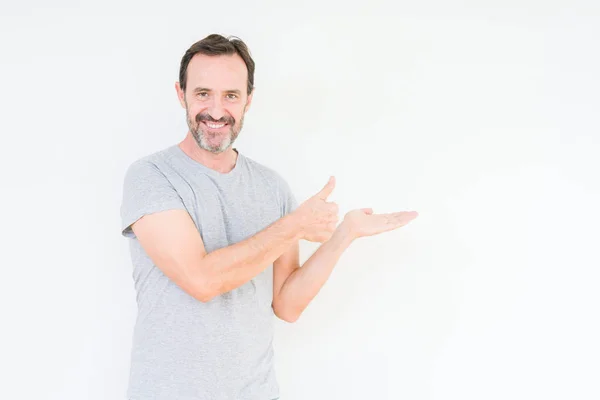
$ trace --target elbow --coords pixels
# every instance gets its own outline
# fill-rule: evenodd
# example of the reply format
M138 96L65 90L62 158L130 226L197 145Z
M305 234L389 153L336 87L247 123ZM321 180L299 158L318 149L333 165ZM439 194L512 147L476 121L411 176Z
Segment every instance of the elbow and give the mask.
M273 309L276 316L280 319L284 321L289 323L293 323L297 321L299 318L301 314L301 312L295 312L291 310L282 309L282 307L274 307Z
M208 303L214 298L221 294L220 287L215 280L205 276L197 279L192 291L191 295L197 300L203 303Z
M284 321L289 323L293 323L297 321L299 317L299 315L295 315L293 316L289 316L281 318Z
M190 290L188 290L188 294L189 294L195 299L203 303L207 303L211 301L216 295L216 294L211 291L206 287L202 286L202 287L198 286L194 287Z
M212 294L207 292L195 292L193 296L195 299L203 303L207 303L211 301L211 300L216 296Z

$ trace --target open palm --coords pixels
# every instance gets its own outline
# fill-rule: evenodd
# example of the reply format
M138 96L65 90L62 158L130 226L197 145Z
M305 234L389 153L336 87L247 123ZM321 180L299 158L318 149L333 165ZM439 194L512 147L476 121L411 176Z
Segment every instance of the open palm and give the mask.
M390 213L382 214L374 214L371 208L352 210L345 214L344 221L350 228L353 233L356 237L370 236L399 228L407 224L419 215L416 211Z

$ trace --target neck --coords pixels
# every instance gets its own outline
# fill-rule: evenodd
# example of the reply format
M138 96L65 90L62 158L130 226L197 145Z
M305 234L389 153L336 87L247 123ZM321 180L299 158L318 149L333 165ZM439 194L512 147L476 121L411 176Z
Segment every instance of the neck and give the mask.
M178 146L191 158L207 167L222 173L228 173L235 167L237 160L238 154L231 146L221 153L215 154L204 149L199 146L190 132L189 131L185 138Z

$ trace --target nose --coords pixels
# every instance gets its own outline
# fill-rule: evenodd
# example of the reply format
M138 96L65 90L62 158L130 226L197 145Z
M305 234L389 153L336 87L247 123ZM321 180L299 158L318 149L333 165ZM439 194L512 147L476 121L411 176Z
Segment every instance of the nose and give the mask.
M208 113L213 119L218 120L222 118L225 114L225 112L221 99L217 96L213 96L207 110Z

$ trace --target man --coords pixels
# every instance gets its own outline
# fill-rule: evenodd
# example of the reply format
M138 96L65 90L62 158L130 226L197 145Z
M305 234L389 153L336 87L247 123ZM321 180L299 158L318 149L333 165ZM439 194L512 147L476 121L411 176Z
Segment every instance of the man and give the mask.
M190 47L183 57L176 89L180 103L186 110L189 131L182 142L135 161L126 172L121 210L123 235L129 238L138 307L138 315L134 332L128 395L130 400L211 400L226 399L270 400L280 396L273 366L273 314L288 322L295 321L324 284L343 251L357 238L398 228L416 217L416 211L376 215L369 208L350 211L338 225L338 205L326 200L336 185L333 176L320 192L298 206L286 181L274 171L245 156L232 146L242 128L244 116L253 101L254 63L245 44L239 39L210 35ZM302 239L324 244L299 268L299 243Z

